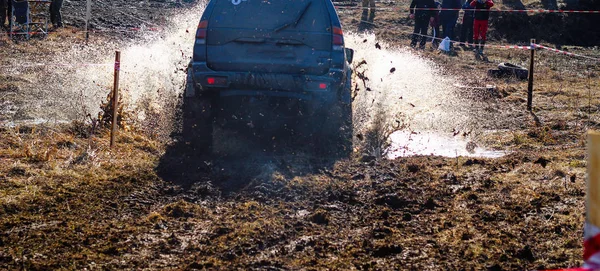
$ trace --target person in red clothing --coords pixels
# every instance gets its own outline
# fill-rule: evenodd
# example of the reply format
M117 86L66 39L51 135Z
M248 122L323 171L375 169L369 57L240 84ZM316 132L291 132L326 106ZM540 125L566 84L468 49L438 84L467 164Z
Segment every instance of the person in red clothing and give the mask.
M494 4L492 0L476 0L472 1L470 5L475 9L473 29L473 40L474 38L475 49L478 54L483 54L483 50L485 45L488 26L489 14L489 10Z

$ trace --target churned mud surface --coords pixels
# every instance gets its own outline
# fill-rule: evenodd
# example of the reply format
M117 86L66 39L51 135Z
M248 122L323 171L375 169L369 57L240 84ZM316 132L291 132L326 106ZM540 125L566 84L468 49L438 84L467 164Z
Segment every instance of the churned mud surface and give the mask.
M310 168L310 161L282 159L251 166L252 158L248 158L245 174L226 164L210 164L201 160L181 162L185 167L166 162L158 143L134 133L121 133L116 149L108 150L108 135L103 131L88 139L78 124L54 128L24 127L2 130L0 190L2 194L0 264L3 268L52 269L115 269L146 268L159 270L168 268L249 269L437 269L510 270L580 265L585 186L585 162L581 150L524 151L496 159L480 159L425 157L400 158L392 161L364 157L327 166Z
M444 110L432 113L426 110L431 100L417 100L414 94L385 90L387 82L402 70L401 63L386 63L380 68L374 58L355 59L355 107L356 115L355 153L348 159L333 159L290 147L289 154L273 154L253 144L227 141L222 143L243 154L211 159L190 152L175 134L167 139L160 129L174 129L163 123L173 117L176 105L149 101L130 105L145 112L145 119L134 117L136 111L128 111L130 122L124 120L114 148L109 148L109 131L105 124L106 115L82 117L79 112L101 107L100 102L67 114L53 108L83 107L83 100L69 100L69 83L57 88L60 99L37 92L30 83L49 73L42 66L24 70L3 69L0 75L0 207L0 269L15 270L93 270L102 269L315 270L524 270L572 267L582 265L586 159L585 132L600 125L598 108L599 65L539 50L533 113L525 110L527 83L513 78L489 78L484 73L501 62L510 61L522 65L527 63L529 51L488 50L488 61L479 61L466 49L449 56L432 50L416 51L405 48L400 52L433 62L438 73L452 78L452 101L442 103ZM500 158L420 156L383 160L381 137L396 129L418 134L431 126L436 133L467 139L476 144L507 153ZM0 65L9 65L16 56L39 63L73 46L85 46L72 21L72 27L54 32L47 39L18 42L2 41ZM390 28L375 29L375 35L352 36L353 43L369 45L360 50L389 50L393 58L409 41ZM375 20L388 27L405 19L397 14L378 13ZM127 14L149 20L163 12L139 8ZM93 42L119 46L111 43L120 36L114 33L94 36ZM359 20L345 19L346 32L359 31ZM572 52L598 56L595 48L569 47ZM388 93L386 99L403 102L395 107L376 99L378 93ZM44 116L40 106L29 109L30 101L42 101L51 117ZM445 121L444 111L457 119L468 117L472 120L459 123ZM179 6L178 2L141 1L148 5ZM375 114L380 108L398 110L401 114ZM424 126L424 112L439 120ZM131 19L117 24L138 27L139 20ZM179 63L177 59L167 72L174 75ZM86 1L73 1L64 8L68 10ZM124 1L105 1L115 5L134 5ZM30 123L36 118L44 118L41 124ZM385 69L385 76L378 76L377 69ZM359 11L346 16L361 17ZM396 82L399 88L411 85Z

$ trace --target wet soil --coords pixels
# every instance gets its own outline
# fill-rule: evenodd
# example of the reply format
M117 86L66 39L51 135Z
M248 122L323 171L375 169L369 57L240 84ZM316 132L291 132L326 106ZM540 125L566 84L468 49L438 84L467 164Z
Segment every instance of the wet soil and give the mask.
M365 157L326 164L295 157L263 161L249 157L239 163L211 161L193 156L180 149L175 157L161 152L159 143L133 133L121 133L116 150L107 149L109 137L102 129L93 139L86 138L78 123L63 128L25 127L3 130L0 155L2 203L0 210L0 267L10 269L153 269L263 269L418 270L519 270L580 265L585 186L585 160L580 151L521 152L496 159L479 159L427 157L402 158L391 161ZM50 135L51 139L39 140Z
M127 30L133 28L137 29L142 27L153 28L164 26L168 18L177 12L177 10L194 5L198 1L192 0L155 0L135 1L111 0L109 1L92 1L92 10L90 20L90 29L99 31L116 29ZM86 10L86 0L78 0L65 2L63 8L62 13L65 18L65 24L79 28L84 28L85 24Z

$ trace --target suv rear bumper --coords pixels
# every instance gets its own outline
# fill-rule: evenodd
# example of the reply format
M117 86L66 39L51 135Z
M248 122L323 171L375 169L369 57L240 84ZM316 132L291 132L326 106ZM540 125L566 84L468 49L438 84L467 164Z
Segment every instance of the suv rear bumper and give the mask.
M337 96L342 88L346 79L344 71L340 69L331 69L324 75L279 74L274 73L233 72L215 71L209 68L205 62L192 62L191 65L192 76L195 86L194 90L189 90L185 93L186 97L192 97L196 95L196 91L204 92L207 91L219 93L220 96L266 96L290 98L307 100L320 99L331 99ZM218 85L209 85L207 81L208 77L215 77L226 78L226 84Z

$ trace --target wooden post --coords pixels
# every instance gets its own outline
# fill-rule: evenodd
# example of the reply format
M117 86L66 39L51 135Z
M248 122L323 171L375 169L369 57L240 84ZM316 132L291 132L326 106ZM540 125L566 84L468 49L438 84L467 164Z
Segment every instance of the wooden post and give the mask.
M527 105L527 109L528 111L532 111L532 100L533 88L534 68L534 63L535 45L536 41L535 39L531 39L530 49L531 51L531 55L529 71L528 93Z
M91 0L87 0L86 3L86 12L85 31L85 37L86 43L88 42L89 38L89 22L91 15Z
M590 131L588 134L588 164L587 166L588 174L586 200L586 223L584 231L585 244L584 247L584 257L585 265L597 268L600 264L600 252L598 249L598 241L600 237L599 231L600 227L600 133Z
M588 133L588 179L587 208L587 218L588 222L597 227L600 227L600 132L591 132Z
M114 146L115 138L118 126L117 120L118 110L118 98L119 94L118 90L119 84L120 59L120 51L116 51L115 59L114 74L114 81L112 101L113 109L113 116L111 134L110 145L111 149Z

